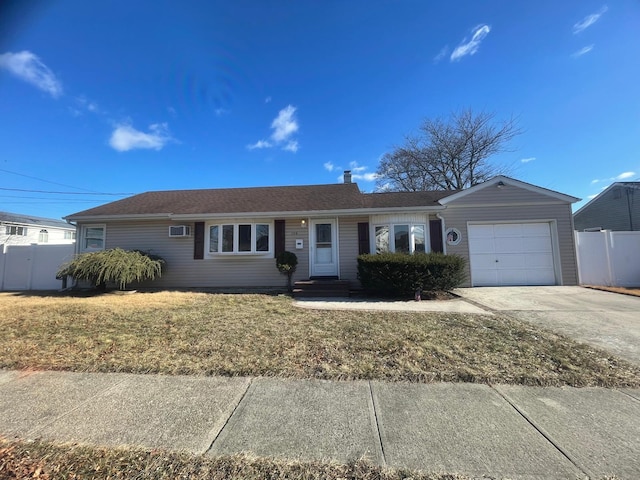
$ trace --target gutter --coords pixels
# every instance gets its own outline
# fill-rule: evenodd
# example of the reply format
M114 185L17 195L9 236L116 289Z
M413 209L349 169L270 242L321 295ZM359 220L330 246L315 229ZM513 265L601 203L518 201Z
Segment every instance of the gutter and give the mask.
M207 212L188 214L174 214L170 213L148 214L104 215L69 217L64 217L68 222L73 221L80 221L84 222L93 221L99 222L123 220L123 221L146 220L191 221L224 218L252 218L261 217L296 218L303 216L308 217L335 216L350 216L367 215L383 213L412 212L437 212L445 210L446 206L433 206L397 207L333 210L300 211L243 212L219 213L211 213Z

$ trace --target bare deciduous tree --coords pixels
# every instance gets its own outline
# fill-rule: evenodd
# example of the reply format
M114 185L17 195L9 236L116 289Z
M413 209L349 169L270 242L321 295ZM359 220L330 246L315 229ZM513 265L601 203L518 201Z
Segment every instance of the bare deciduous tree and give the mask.
M378 176L377 185L379 189L398 191L449 190L459 190L478 184L500 173L506 173L503 168L490 164L489 157L499 153L509 151L508 144L513 138L521 133L514 118L501 122L495 121L495 114L486 112L474 113L470 108L462 111L452 113L449 119L426 119L420 127L418 135L406 137L404 144L384 155L376 172Z

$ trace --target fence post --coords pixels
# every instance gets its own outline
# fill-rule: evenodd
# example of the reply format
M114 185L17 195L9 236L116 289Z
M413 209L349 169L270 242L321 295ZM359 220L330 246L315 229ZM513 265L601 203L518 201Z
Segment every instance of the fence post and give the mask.
M605 251L607 263L608 271L608 281L607 286L616 286L614 269L613 262L613 238L612 240L613 231L609 230L605 230L602 232L605 236Z
M2 244L2 254L0 260L0 291L4 290L5 275L6 255L6 250L7 246L6 244Z

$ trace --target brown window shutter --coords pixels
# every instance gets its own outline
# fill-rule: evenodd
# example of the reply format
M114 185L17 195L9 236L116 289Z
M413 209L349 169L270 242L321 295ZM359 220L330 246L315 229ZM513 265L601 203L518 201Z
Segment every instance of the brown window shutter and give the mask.
M440 219L436 220L430 220L429 225L430 233L430 237L431 251L441 253L444 251L443 246L442 223Z
M194 259L203 259L204 255L205 231L204 222L195 222L194 229Z
M275 220L274 224L275 228L274 235L274 242L275 248L274 257L286 250L285 243L285 220Z
M358 247L359 255L371 253L370 252L369 222L358 223Z

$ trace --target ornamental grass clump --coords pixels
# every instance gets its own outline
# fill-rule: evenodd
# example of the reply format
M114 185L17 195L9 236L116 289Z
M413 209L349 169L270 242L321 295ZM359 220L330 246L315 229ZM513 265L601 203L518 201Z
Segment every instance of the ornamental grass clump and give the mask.
M69 276L77 280L89 281L95 288L106 289L107 283L115 283L120 290L125 290L128 284L155 279L161 275L165 262L161 257L136 250L130 251L116 248L95 252L81 254L60 269L56 276L60 278Z

